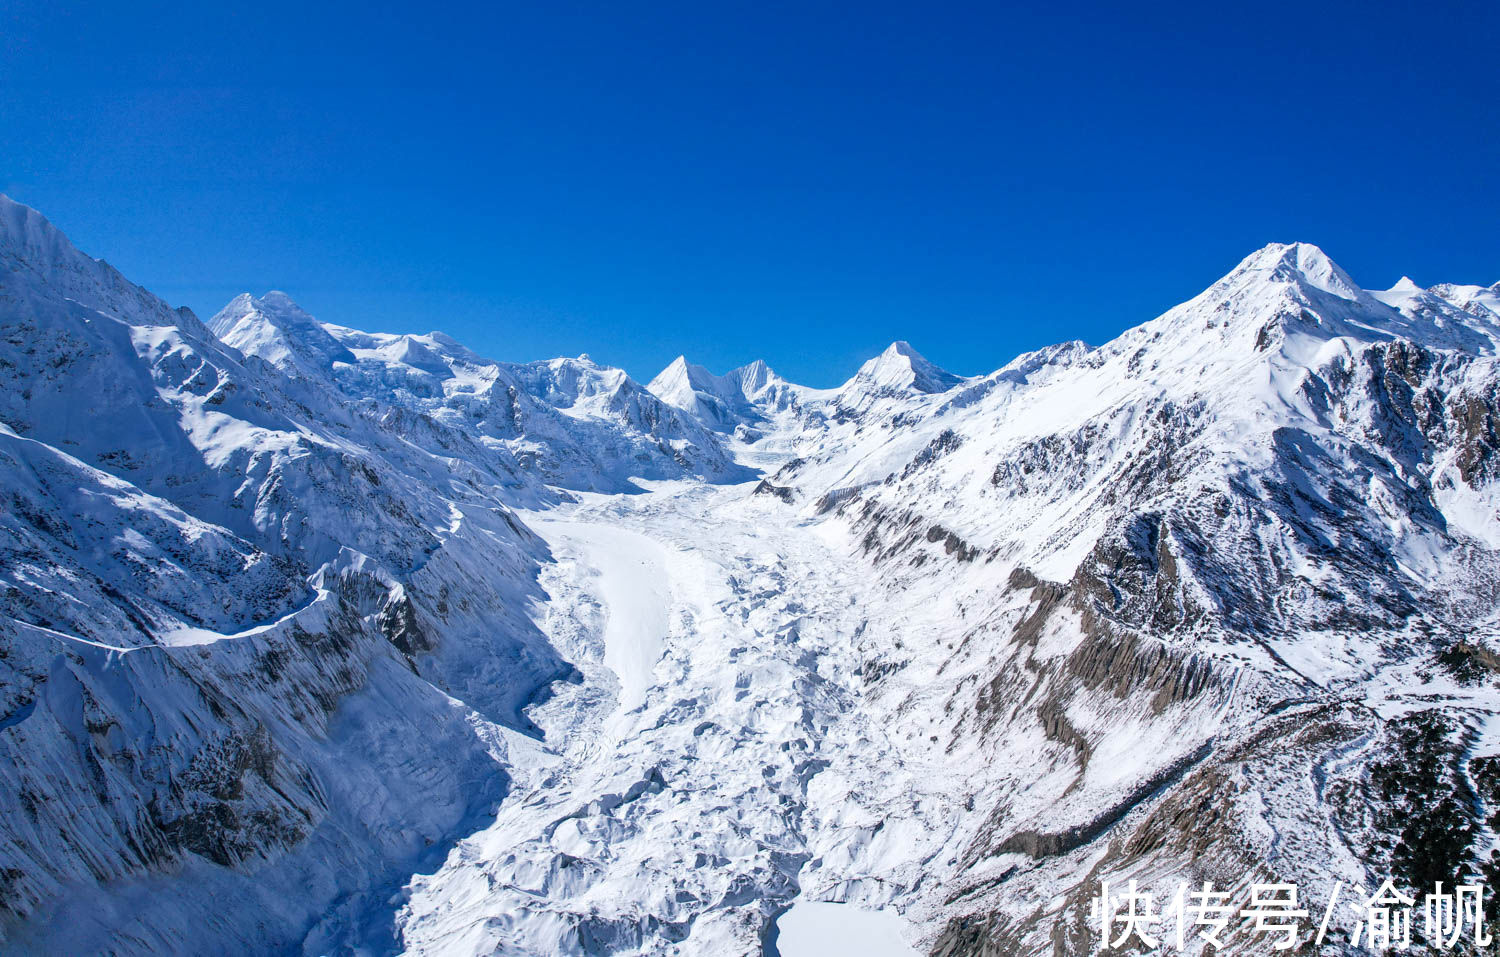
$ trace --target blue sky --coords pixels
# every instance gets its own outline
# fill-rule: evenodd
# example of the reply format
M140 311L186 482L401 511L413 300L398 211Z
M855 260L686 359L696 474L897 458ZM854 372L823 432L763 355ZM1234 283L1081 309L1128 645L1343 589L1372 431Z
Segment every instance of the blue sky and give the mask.
M964 374L992 370L1020 351L1075 337L1098 343L1196 293L1266 241L1315 241L1366 286L1387 286L1406 272L1420 283L1500 281L1499 3L1098 5L729 3L488 5L47 3L11 0L0 8L0 190L43 211L81 246L167 299L208 316L237 292L282 288L324 320L385 331L446 331L495 358L523 360L586 352L645 380L681 352L719 372L760 356L798 382L833 385L892 339L907 338L936 362Z

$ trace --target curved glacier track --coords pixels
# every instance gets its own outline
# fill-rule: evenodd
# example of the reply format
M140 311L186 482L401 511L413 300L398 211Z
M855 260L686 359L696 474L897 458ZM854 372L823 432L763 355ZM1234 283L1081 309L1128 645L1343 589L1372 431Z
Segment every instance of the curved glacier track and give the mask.
M539 515L530 524L547 541L554 552L596 576L597 596L606 619L602 631L603 663L619 681L619 709L629 712L642 704L651 685L654 667L662 652L671 600L663 548L651 538L622 528L597 523L556 521Z
M857 701L861 685L851 639L864 626L855 571L821 531L790 519L789 510L748 495L749 488L673 483L634 496L591 496L578 504L525 517L554 551L541 581L551 600L534 610L539 624L584 676L531 712L546 741L515 766L516 785L490 825L461 842L436 872L413 879L396 923L407 952L455 954L758 954L775 920L800 894L879 907L905 888L886 882L925 854L917 804L922 788Z

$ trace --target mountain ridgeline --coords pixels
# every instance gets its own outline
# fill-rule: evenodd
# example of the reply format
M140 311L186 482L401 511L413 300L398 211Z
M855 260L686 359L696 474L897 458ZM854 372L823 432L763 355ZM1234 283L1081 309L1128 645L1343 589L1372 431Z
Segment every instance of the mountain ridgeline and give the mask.
M1500 882L1500 287L1400 284L1367 292L1314 245L1267 245L1197 297L1097 348L1074 341L1024 355L987 376L958 377L898 341L834 390L793 385L759 361L719 376L680 357L645 386L586 357L514 364L483 358L444 334L381 335L316 320L283 293L239 296L205 324L79 251L37 212L0 197L0 941L6 953L759 954L794 900L840 901L900 911L916 948L933 955L1084 954L1103 949L1088 907L1101 885L1294 882L1315 914L1340 885ZM1333 914L1327 953L1365 954L1343 909ZM1263 942L1238 923L1225 931L1226 953L1263 953Z

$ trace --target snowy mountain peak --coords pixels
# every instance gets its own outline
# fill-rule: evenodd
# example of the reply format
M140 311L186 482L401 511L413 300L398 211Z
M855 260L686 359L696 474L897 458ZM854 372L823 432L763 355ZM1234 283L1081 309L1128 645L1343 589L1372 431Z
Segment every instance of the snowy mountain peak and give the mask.
M757 359L720 376L680 355L648 383L647 389L667 404L687 412L717 431L730 431L741 425L753 425L773 413L795 407L803 390L781 378L762 360Z
M1121 337L1110 350L1135 350L1149 341L1163 340L1165 351L1158 361L1202 370L1204 362L1237 362L1242 358L1283 353L1289 345L1299 354L1312 343L1340 338L1369 342L1403 338L1425 339L1433 335L1470 351L1485 347L1489 339L1436 328L1427 316L1403 310L1402 303L1427 293L1396 290L1378 293L1365 291L1318 247L1308 243L1270 244L1254 252L1203 293Z
M83 308L103 312L133 326L175 327L198 339L208 332L190 309L173 309L156 296L131 282L106 262L83 253L40 212L0 194L0 270L9 300L45 300L55 303L61 299Z
M705 367L689 361L683 356L679 356L650 381L648 389L662 397L664 392L678 393L684 386L694 390L708 392L723 398L752 397L770 385L784 382L764 361L758 359L721 375L715 375Z
M899 340L892 343L878 356L866 362L845 388L867 389L872 388L878 391L910 391L929 394L943 392L962 382L963 378L944 370L924 357L907 341Z
M261 297L261 302L268 307L287 312L291 312L310 317L288 294L279 290L270 290Z
M209 321L209 329L223 341L247 355L256 355L275 365L295 364L325 369L334 362L354 363L354 356L325 327L304 310L286 293L274 290L257 299L247 293L237 296Z
M1463 285L1447 283L1433 286L1427 292L1471 314L1481 312L1500 319L1500 283L1487 287L1475 285Z
M763 360L757 359L729 374L738 378L742 390L748 396L754 396L773 384L784 382Z
M1306 285L1343 299L1360 300L1363 291L1344 270L1331 260L1321 248L1309 243L1296 242L1291 244L1271 243L1247 257L1230 276L1252 273L1264 273L1266 278L1280 283Z
M717 380L706 368L689 362L685 356L680 355L647 384L647 389L660 398L672 402L674 398L683 398L686 392L698 389L713 391Z
M0 193L0 262L29 266L37 278L44 278L54 286L74 285L81 281L101 283L115 290L122 286L135 287L105 262L90 256L78 249L67 236L40 212L5 195Z

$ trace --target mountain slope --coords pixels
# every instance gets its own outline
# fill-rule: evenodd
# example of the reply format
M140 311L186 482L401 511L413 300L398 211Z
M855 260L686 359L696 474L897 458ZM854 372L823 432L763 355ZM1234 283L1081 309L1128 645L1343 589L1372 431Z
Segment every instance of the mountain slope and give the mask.
M912 909L935 927L934 953L1048 953L1059 938L1070 952L1090 948L1086 907L1100 880L1148 879L1168 894L1178 881L1284 878L1325 901L1335 878L1371 887L1388 874L1414 887L1481 874L1494 839L1483 812L1462 812L1482 791L1470 760L1496 748L1493 595L1500 587L1494 524L1500 512L1494 469L1497 372L1487 318L1395 309L1360 289L1316 248L1302 244L1264 248L1199 297L1095 350L1068 348L912 408L901 421L866 418L777 476L809 510L834 509L883 583L871 620L905 621L860 643L877 676L869 703L901 732L941 745L954 808L975 807L949 839L951 861L922 875L940 889L918 894ZM1431 763L1422 812L1376 784L1406 759ZM1414 739L1425 741L1420 758L1398 756ZM1421 850L1442 833L1442 856Z
M6 754L0 857L5 889L0 935L19 951L205 951L258 940L288 947L329 921L346 921L339 940L382 931L362 926L417 863L451 841L504 794L506 727L532 731L520 709L569 670L524 614L543 548L509 513L502 489L515 481L505 462L475 443L468 459L420 451L381 424L389 410L353 407L223 345L191 313L176 311L75 249L37 213L0 198L0 466L7 507L0 529L0 729Z

